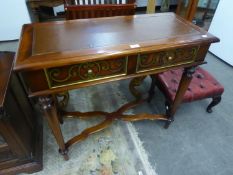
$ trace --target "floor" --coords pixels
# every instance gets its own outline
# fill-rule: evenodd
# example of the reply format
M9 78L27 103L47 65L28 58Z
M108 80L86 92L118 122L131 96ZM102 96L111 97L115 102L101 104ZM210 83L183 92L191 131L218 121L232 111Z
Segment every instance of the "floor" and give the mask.
M209 103L208 99L187 104L182 104L177 112L175 121L167 131L162 128L163 123L155 123L147 121L134 123L135 126L139 134L139 138L144 142L144 148L149 152L149 160L152 165L156 167L156 171L158 175L233 175L233 118L232 113L233 103L233 68L221 61L211 54L209 53L207 56L206 60L209 64L202 66L218 79L225 88L221 103L215 107L212 114L207 113L205 109ZM163 96L156 90L156 97L149 106L137 110L139 111L145 110L153 112L161 111L162 107Z
M69 149L69 161L64 161L63 157L59 154L56 142L46 121L44 119L43 142L43 170L32 175L136 175L140 173L143 175L156 175L148 160L148 156L141 144L138 134L130 122L116 121L112 123L112 125L100 132L93 134L83 141L80 142L73 145ZM73 90L69 92L70 98L66 110L69 111L93 111L97 110L111 112L123 104L128 102L127 98L125 98L120 89L121 82L115 80L115 82L103 84L86 88L82 88L77 90ZM88 120L66 118L63 125L61 127L64 138L66 141L84 130L101 122L103 118L99 116ZM38 112L40 114L43 119L43 114ZM23 173L22 175L28 175Z
M209 53L208 53L206 58L207 64L203 66L223 84L225 88L221 103L215 107L212 114L207 113L205 110L210 100L204 100L186 104L182 104L176 114L175 122L167 130L163 129L163 123L161 122L142 121L133 123L139 135L140 140L143 142L143 145L149 156L149 163L155 168L157 175L233 175L233 118L232 114L233 110L233 79L233 68ZM163 104L164 98L158 90L156 90L156 96L150 104L146 104L132 111L135 113L143 111L149 113L162 112L164 109ZM14 51L17 47L17 41L14 42L0 43L0 51L5 50L10 50ZM122 81L120 87L127 98L131 98L126 87L129 81ZM151 80L147 79L146 80L140 90L147 92Z

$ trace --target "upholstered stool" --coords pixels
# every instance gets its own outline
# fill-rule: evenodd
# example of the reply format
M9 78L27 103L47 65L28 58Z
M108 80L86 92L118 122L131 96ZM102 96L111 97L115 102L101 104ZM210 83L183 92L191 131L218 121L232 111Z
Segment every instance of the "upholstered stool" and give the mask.
M193 75L193 78L183 98L182 102L190 102L207 98L212 98L212 101L208 106L206 110L210 113L212 112L212 107L218 104L221 100L221 96L224 91L224 87L209 73L205 70L199 67L198 67ZM174 101L175 97L183 71L183 69L179 69L175 70L172 70L156 75L155 79L155 83L164 94L168 103L172 103ZM152 85L150 92L150 96L153 96L153 90L155 85Z

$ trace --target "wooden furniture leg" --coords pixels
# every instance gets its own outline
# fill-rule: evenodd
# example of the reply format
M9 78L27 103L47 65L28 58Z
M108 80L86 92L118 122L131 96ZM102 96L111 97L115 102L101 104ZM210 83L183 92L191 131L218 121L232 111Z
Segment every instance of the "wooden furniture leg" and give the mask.
M221 96L216 96L218 97L214 97L213 96L212 101L208 106L206 110L208 113L212 113L212 107L213 107L220 103L221 101Z
M183 73L182 76L181 80L179 84L179 87L177 92L173 103L171 104L166 103L166 111L168 118L168 119L165 124L164 128L167 129L171 123L172 122L174 121L174 115L179 105L182 101L184 95L189 86L190 83L192 79L192 76L195 71L195 67L188 67L190 68L185 68Z
M54 135L58 145L59 145L59 152L62 156L63 154L64 159L67 160L69 159L68 154L68 150L65 146L64 138L63 137L60 126L57 110L55 100L53 96L47 96L43 97L40 97L39 99L39 103L43 111L44 111L45 117L46 118L51 129L53 134Z

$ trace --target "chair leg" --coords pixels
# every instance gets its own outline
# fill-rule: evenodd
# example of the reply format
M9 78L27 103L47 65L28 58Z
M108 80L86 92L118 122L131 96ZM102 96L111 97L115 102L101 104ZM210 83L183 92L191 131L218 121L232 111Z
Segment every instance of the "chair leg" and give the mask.
M149 91L149 95L147 101L149 104L154 96L155 92L154 90L156 85L155 75L151 75L150 78L151 76L151 86Z
M173 117L169 117L170 115L171 104L167 101L165 101L165 104L166 114L169 118L168 117L168 122L167 120L164 126L165 129L169 129L168 128L173 121L174 121L174 117L172 116Z
M206 110L208 113L212 113L212 107L213 107L220 103L221 99L221 96L216 96L218 97L214 97L213 96L212 101L208 106Z

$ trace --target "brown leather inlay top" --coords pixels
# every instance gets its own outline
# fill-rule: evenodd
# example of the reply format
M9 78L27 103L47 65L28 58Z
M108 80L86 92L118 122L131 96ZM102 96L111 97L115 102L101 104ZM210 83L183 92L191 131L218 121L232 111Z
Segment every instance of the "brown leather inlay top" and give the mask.
M174 15L170 14L160 16L158 15L153 15L149 17L144 15L138 16L133 17L133 16L121 18L110 18L90 20L78 20L70 22L66 22L58 23L55 25L43 25L39 24L34 26L33 41L33 55L69 51L73 51L84 50L94 48L98 48L116 46L120 45L125 44L131 45L154 40L169 39L174 39L180 36L193 35L200 35L200 32L185 24L185 23L179 20L174 16ZM171 30L167 30L168 27Z

